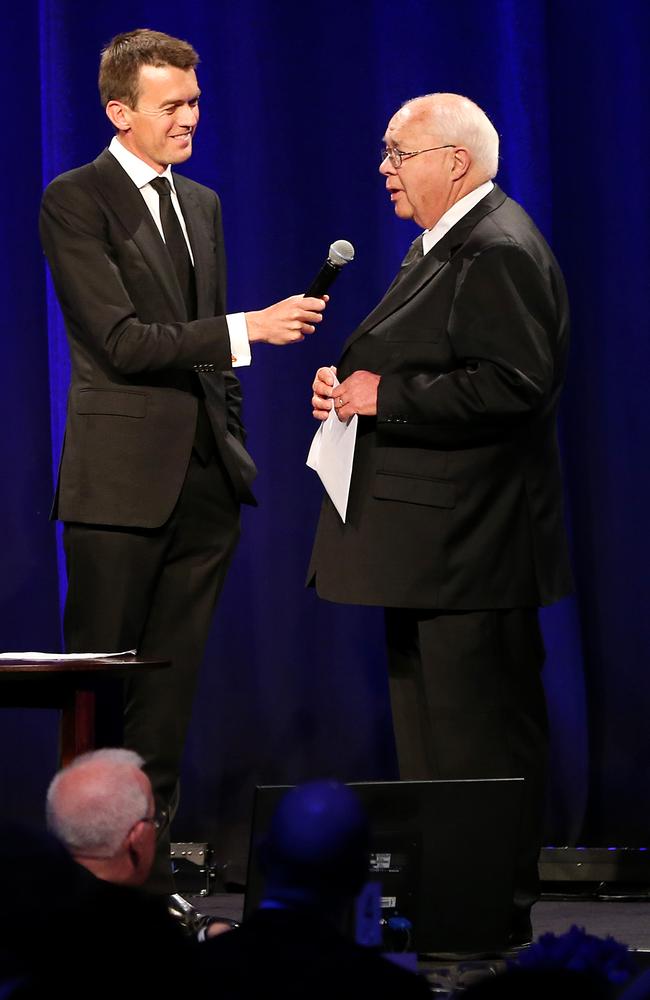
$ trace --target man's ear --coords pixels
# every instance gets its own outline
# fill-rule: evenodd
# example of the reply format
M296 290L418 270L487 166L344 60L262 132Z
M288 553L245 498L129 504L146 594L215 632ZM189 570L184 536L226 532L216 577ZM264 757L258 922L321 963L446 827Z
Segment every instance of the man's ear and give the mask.
M130 130L131 126L131 109L124 103L116 100L112 100L107 103L105 110L107 116L117 131L122 132L126 132Z
M464 176L468 171L471 165L471 158L468 151L465 147L459 146L454 149L452 165L452 176L454 180L458 180Z
M128 833L125 844L129 858L135 870L139 867L139 863L143 853L143 835L145 827L144 821L139 821Z

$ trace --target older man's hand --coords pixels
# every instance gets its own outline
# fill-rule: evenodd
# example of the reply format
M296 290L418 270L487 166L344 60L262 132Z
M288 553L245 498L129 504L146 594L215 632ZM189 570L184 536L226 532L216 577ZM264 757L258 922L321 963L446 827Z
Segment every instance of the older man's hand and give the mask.
M338 418L342 421L346 421L355 414L362 416L375 416L377 412L377 402L378 386L381 379L380 375L366 371L360 370L353 373L332 391L331 395Z
M331 397L335 380L336 368L332 366L330 367L322 367L318 369L312 387L313 392L312 401L312 412L315 419L322 421L326 420L333 405Z

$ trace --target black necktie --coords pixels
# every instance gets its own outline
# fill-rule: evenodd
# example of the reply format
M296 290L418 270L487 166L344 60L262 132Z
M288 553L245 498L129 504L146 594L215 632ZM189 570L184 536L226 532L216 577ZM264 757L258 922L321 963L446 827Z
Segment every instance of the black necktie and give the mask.
M160 215L166 246L176 272L187 310L188 319L194 319L196 314L194 272L185 237L177 214L171 201L171 187L169 181L166 177L158 177L151 181L151 185L158 194L160 199Z
M160 196L160 215L166 246L176 272L186 305L188 321L196 318L196 295L194 271L183 231L178 217L171 200L171 187L167 177L157 177L149 183ZM215 441L209 418L206 412L204 394L199 378L195 373L191 373L191 387L193 394L198 397L197 420L194 442L194 449L204 463L208 461L214 450Z
M400 268L386 293L391 292L403 279L417 262L423 258L423 254L422 233L411 244L400 266Z
M400 266L400 271L423 257L423 237L421 233L411 244Z

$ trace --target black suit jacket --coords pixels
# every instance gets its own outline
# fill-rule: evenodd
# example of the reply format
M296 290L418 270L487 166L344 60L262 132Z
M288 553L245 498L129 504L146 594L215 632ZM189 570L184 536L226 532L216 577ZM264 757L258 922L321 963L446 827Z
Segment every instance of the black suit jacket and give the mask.
M233 375L225 309L225 260L219 199L213 191L175 173L174 180L194 255L198 318L190 322L175 271L158 230L141 194L113 155L106 149L94 162L58 176L44 192L40 223L41 237L65 320L70 347L72 369L65 438L54 512L61 520L147 528L159 527L167 520L179 496L193 444L197 415L197 371L219 451L240 501L255 502L249 489L256 470L244 447L244 433L240 417L241 393L238 379Z
M196 952L199 992L205 992L205 984L218 984L219 996L227 1000L256 1000L265 995L274 995L293 1000L323 1000L335 997L356 1000L363 998L400 998L416 1000L430 995L426 981L388 961L371 950L348 940L324 920L309 912L280 909L262 909L252 914L239 928L206 941Z
M569 325L567 297L563 278L551 250L524 210L496 187L422 258L398 276L380 303L346 342L338 367L340 381L357 369L381 374L377 418L360 418L346 525L342 523L327 496L324 500L309 575L323 598L338 601L390 606L468 610L548 604L568 593L571 583L564 530L556 424L557 403L565 372Z

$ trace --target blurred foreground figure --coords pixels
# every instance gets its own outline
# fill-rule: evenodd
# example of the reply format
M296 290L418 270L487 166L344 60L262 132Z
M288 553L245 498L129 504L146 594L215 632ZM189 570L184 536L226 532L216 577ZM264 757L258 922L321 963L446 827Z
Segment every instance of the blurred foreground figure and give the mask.
M324 781L307 784L288 791L276 809L267 837L260 847L259 861L265 878L265 893L259 909L239 928L201 946L201 973L219 989L219 996L227 998L255 998L268 994L290 998L375 997L384 998L429 996L426 982L345 937L340 930L342 920L368 877L368 823L357 796L344 785Z
M524 996L528 1000L607 1000L617 997L629 1000L646 1000L646 982L643 978L635 979L637 968L634 958L627 946L610 936L598 937L575 925L562 934L546 933L518 957L517 961L504 973L486 978L468 987L464 995L470 1000L515 1000Z
M0 827L0 995L33 998L61 996L71 1000L107 1000L174 996L187 987L192 975L192 945L167 911L164 901L130 885L116 885L96 876L76 861L53 835L15 826Z

